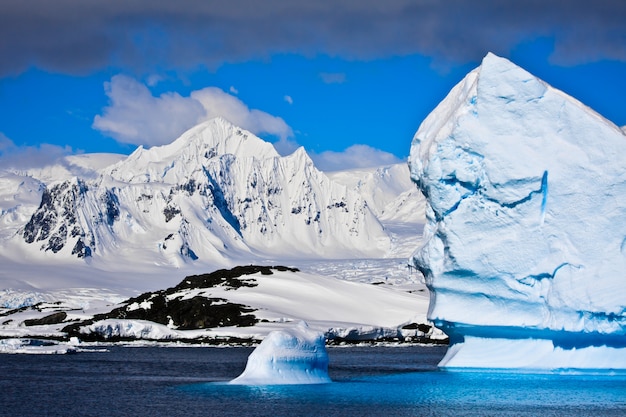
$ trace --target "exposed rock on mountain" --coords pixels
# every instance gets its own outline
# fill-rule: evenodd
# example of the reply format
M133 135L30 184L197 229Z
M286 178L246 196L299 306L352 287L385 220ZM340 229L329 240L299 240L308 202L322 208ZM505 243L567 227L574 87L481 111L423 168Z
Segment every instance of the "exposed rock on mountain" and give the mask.
M193 128L169 145L147 149L139 148L127 158L103 170L97 178L85 179L77 178L49 184L43 192L40 205L20 232L23 241L45 252L78 258L101 257L115 259L130 257L134 259L174 265L199 259L220 261L236 254L270 254L288 249L292 256L314 253L324 257L382 256L389 248L389 238L376 217L359 194L333 181L316 169L303 148L286 157L279 157L272 145L221 119L214 119Z

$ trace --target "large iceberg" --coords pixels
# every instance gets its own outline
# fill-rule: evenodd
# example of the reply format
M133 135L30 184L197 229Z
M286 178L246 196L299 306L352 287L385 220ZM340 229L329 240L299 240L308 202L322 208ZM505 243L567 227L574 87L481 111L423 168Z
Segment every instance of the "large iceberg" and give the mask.
M409 160L411 176L428 200L424 245L413 255L413 263L424 273L431 295L429 318L450 336L450 349L440 365L450 367L509 368L602 368L625 369L626 365L626 140L622 130L573 98L552 87L507 60L488 53L479 67L467 75L422 123L413 140Z
M323 334L309 328L305 322L300 322L297 327L271 332L249 356L245 370L240 376L230 382L232 384L255 385L319 384L331 382L328 372L328 357L325 345L325 339Z

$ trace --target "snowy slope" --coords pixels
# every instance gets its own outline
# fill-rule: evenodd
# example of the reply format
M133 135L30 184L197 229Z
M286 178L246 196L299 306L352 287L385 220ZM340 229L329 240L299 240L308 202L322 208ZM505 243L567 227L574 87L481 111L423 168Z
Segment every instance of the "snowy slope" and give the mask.
M172 144L147 150L140 149L124 161L107 170L114 179L133 184L148 184L153 187L174 185L187 191L177 202L171 192L167 197L170 201L168 207L175 212L180 210L183 218L197 217L184 212L213 209L220 211L213 216L221 230L220 240L230 247L236 247L241 239L256 252L270 253L287 251L297 255L313 253L327 257L351 257L358 253L367 255L384 254L390 244L378 221L368 209L359 195L332 181L316 169L302 147L287 157L279 157L273 146L219 118L193 128ZM207 191L211 194L187 209L188 202L196 190L201 195Z
M360 194L367 204L377 216L391 237L391 250L388 257L399 259L399 263L406 269L406 260L420 243L420 239L425 222L425 198L411 180L407 164L402 163L377 168L336 171L328 174L331 179L346 186ZM390 269L380 274L384 277L391 274Z
M78 326L74 334L83 339L94 334L101 338L120 337L156 339L198 339L208 340L219 338L262 339L268 332L288 328L305 319L311 328L324 333L329 339L368 340L422 336L415 328L403 329L406 324L426 324L426 308L429 295L422 293L411 294L382 286L351 282L302 272L264 267L262 272L247 271L242 275L223 270L208 275L188 277L174 288L144 294L135 299L119 304L122 300L110 298L108 302L81 303L77 299L65 298L59 304L44 299L35 307L4 312L0 329L0 336L7 337L44 336L68 336L63 330L68 325ZM230 315L222 320L232 323L218 326L198 321L204 318L214 319L222 314ZM37 322L59 312L63 315L47 325ZM93 321L94 315L110 312L107 316ZM169 321L161 322L156 318L169 316ZM259 269L260 267L247 266L238 269ZM174 309L170 311L157 310L165 307ZM440 333L435 332L433 338L441 337ZM161 300L164 296L167 301L164 306ZM252 322L246 317L253 317L256 322ZM238 309L246 315L240 317Z
M4 171L0 171L0 241L8 239L14 236L18 231L28 220L40 203L42 194L45 186L42 182L30 177Z
M101 154L67 157L57 165L38 170L4 172L0 173L0 311L43 303L43 311L29 310L14 316L3 334L17 337L31 334L58 335L60 327L20 327L21 320L40 318L56 310L82 310L74 319L104 312L131 295L170 287L185 276L252 262L302 266L304 271L296 278L259 279L260 285L253 291L224 292L225 298L254 305L266 321L251 329L221 329L215 335L259 337L294 320L307 319L320 330L336 336L375 337L398 331L397 326L419 316L424 323L427 297L421 277L407 269L407 256L416 245L415 230L420 228L423 220L411 218L409 222L383 226L377 217L387 198L392 202L412 188L405 165L368 173L351 173L347 184L334 180L317 170L303 148L286 157L280 157L270 144L218 118L191 129L169 145L147 149L140 148L128 157ZM167 336L178 332L159 324L112 322L104 326L111 331Z
M96 266L109 264L114 259L116 263L181 266L196 262L206 265L228 265L241 258L279 253L285 258L311 257L338 258L384 256L390 248L390 240L379 221L359 194L333 181L317 170L303 148L286 157L280 157L271 145L221 119L215 119L193 128L169 145L147 149L140 148L128 157L94 175L65 177L65 170L59 174L62 180L38 184L31 178L23 177L31 192L28 204L19 206L18 200L12 197L20 180L15 176L2 181L8 199L3 204L2 222L11 225L2 243L5 254L27 254L38 262L65 262L74 265L88 261ZM39 191L42 195L39 204L25 223L25 218ZM81 166L78 159L73 166ZM108 162L116 158L104 158Z
M423 271L433 295L428 316L451 336L454 345L443 363L449 366L489 367L602 367L626 368L626 249L626 178L624 174L625 137L619 128L571 97L555 89L505 59L488 54L480 66L459 83L421 125L413 140L410 159L411 175L428 200L424 245L415 255L415 265Z
M383 222L423 223L425 218L425 199L411 180L407 164L403 163L378 168L338 171L327 173L330 178L335 181L359 192L372 210Z
M124 155L114 154L96 153L98 154L81 154L66 156L59 159L57 163L40 168L18 169L14 168L0 169L0 243L14 236L27 222L39 206L47 183L70 180L75 177L88 178L97 178L100 174L100 170L123 159Z

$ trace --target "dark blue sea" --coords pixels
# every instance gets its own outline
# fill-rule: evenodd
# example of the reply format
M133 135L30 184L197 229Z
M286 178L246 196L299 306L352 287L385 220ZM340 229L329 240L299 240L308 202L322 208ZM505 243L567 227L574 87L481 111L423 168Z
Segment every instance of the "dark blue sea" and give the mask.
M532 374L493 372L455 372L438 370L436 365L445 352L445 347L405 346L401 347L329 347L331 384L306 386L247 387L223 384L243 371L250 348L183 347L107 347L108 352L83 352L73 355L0 355L0 416L170 416L499 416L626 416L626 375L601 373L569 374Z

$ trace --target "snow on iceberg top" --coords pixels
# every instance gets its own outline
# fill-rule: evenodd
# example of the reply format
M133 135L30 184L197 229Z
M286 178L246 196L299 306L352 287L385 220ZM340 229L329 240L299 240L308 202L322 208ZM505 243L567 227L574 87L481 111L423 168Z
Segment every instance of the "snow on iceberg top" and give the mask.
M577 100L552 87L506 59L490 53L483 60L481 66L472 71L461 81L423 122L413 140L411 157L409 163L416 167L419 162L435 152L443 138L463 132L472 131L472 147L489 145L500 147L501 172L495 170L491 174L506 178L513 175L508 169L533 171L536 165L542 161L577 158L571 162L584 163L585 159L581 152L572 152L571 146L561 147L566 143L593 142L581 144L595 150L592 154L604 154L604 144L595 141L608 135L614 137L621 132L619 128ZM521 157L541 152L545 143L550 141L552 148L562 148L557 155L545 155L539 160L530 160ZM600 126L608 132L592 132ZM462 120L465 129L459 130L458 124ZM463 144L463 137L457 137L457 142ZM494 135L507 140L493 140ZM496 183L502 180L492 178Z
M328 373L328 357L325 345L324 335L309 328L305 322L300 322L295 328L271 332L263 341L250 355L244 372L238 377L230 382L231 384L252 385L314 384L327 383L331 382Z
M428 316L450 332L468 333L473 325L511 331L559 331L606 335L626 334L626 204L625 137L619 128L578 101L545 83L506 59L488 53L480 67L469 73L424 121L413 139L409 161L412 177L428 199L427 218L423 247L414 254L414 262L424 272L433 295ZM605 343L588 339L585 343Z

